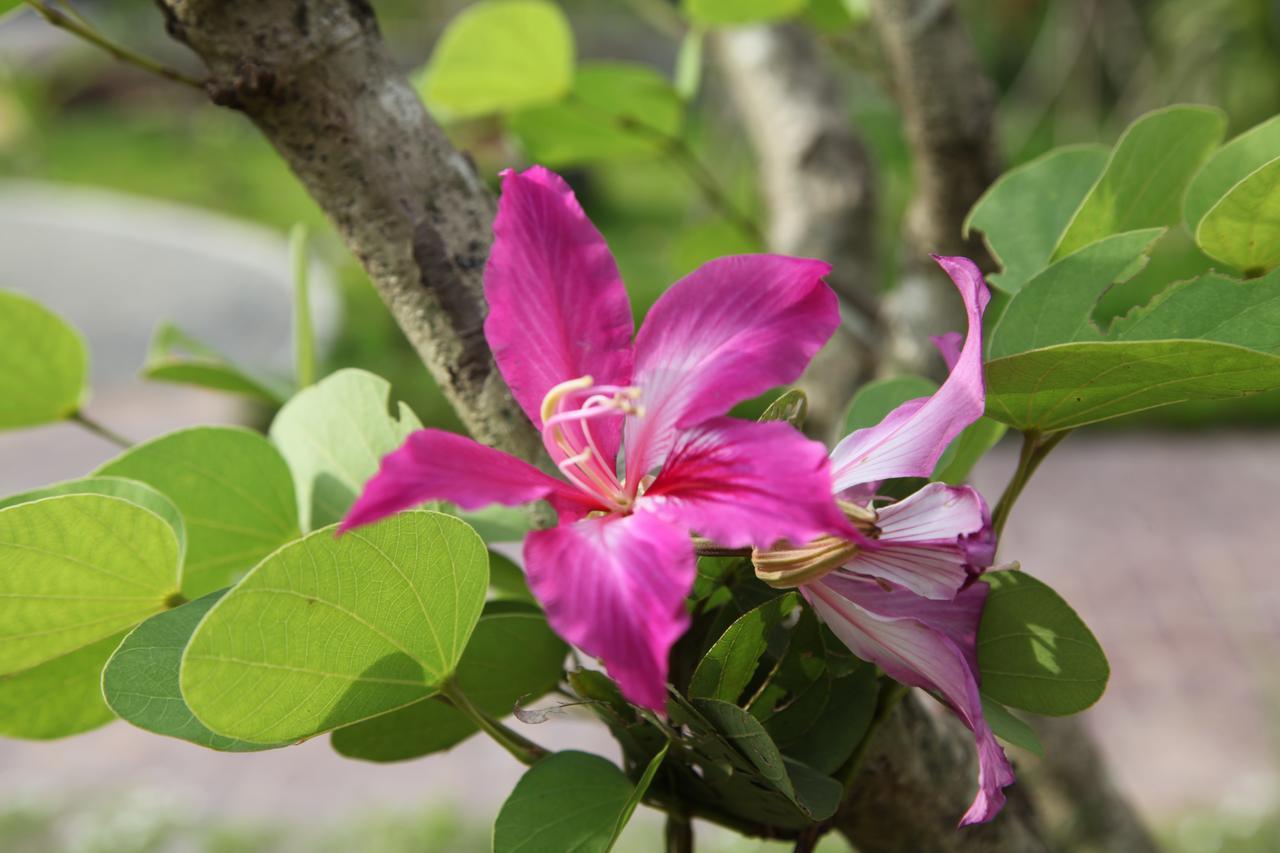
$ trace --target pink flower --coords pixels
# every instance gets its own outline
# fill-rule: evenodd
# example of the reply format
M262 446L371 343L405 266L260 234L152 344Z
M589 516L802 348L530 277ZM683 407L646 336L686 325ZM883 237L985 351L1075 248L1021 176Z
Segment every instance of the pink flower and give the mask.
M421 429L385 459L342 524L344 531L429 500L446 499L466 509L547 499L559 513L560 526L530 533L523 548L528 581L557 633L584 651L601 659L630 702L664 710L669 649L690 622L684 605L696 572L691 530L728 547L768 547L783 539L801 541L849 527L831 499L832 484L826 450L783 423L754 423L724 417L734 404L794 380L839 324L836 298L821 279L831 268L819 261L768 255L726 257L707 263L671 287L654 305L633 343L631 310L615 261L564 180L542 167L506 173L484 285L490 311L483 332L516 399L533 422L564 479L557 479L514 457L449 432Z
M759 576L776 586L797 586L821 618L855 655L874 663L895 680L938 693L975 735L979 757L979 792L960 825L989 821L1006 801L1002 789L1014 781L1012 767L984 719L978 688L976 636L988 587L971 581L994 560L995 544L987 504L976 490L933 482L901 501L877 507L875 499L880 482L894 477L929 477L948 444L985 411L981 320L989 295L979 269L964 257L936 257L962 293L970 326L961 346L958 332L935 339L951 370L948 378L933 396L905 402L872 428L856 431L840 442L831 455L835 491L858 534L851 538L827 536L799 548L787 547L754 555Z

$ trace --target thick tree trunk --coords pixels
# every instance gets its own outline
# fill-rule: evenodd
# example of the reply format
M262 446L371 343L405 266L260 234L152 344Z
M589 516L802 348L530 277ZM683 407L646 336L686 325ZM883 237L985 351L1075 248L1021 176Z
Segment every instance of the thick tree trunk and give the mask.
M537 436L505 386L483 336L482 273L490 242L494 200L466 157L453 149L385 50L371 6L363 0L159 0L172 36L188 45L207 65L209 94L216 103L243 111L263 132L332 220L369 275L374 286L472 434L481 441L531 459L541 451Z

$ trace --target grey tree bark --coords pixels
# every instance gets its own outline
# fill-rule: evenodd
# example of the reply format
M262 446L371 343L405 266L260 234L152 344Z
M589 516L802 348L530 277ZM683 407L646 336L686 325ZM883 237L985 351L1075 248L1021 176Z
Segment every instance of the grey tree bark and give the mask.
M383 300L472 434L479 440L532 460L542 451L538 437L501 378L483 335L482 273L491 238L494 200L466 157L453 149L385 50L371 6L363 0L158 0L171 35L191 48L208 68L207 92L215 103L240 110L258 126L336 225L345 242L361 262Z

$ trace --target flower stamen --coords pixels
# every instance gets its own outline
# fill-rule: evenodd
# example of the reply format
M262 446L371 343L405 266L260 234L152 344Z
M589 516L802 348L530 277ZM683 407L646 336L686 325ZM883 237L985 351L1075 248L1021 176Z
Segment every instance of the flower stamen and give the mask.
M768 550L753 549L751 557L757 577L775 588L793 588L817 580L849 562L861 547L859 543L831 535L825 535L798 547L784 542ZM874 509L845 501L838 501L841 510L857 530L869 538L876 538L879 533L876 523L878 517Z
M644 410L634 402L640 395L640 389L631 386L595 385L593 377L588 375L557 384L545 395L541 408L543 441L553 456L561 456L556 465L569 481L606 506L619 511L628 509L633 501L619 482L615 465L602 450L592 429L592 422L602 417L639 416Z

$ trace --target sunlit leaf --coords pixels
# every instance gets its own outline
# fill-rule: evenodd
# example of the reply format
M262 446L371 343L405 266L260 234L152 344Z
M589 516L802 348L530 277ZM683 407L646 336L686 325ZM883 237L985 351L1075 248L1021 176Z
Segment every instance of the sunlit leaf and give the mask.
M1260 275L1280 265L1280 155L1249 174L1227 192L1202 218L1195 232L1196 242L1206 254L1249 275Z
M17 738L45 740L78 734L100 727L116 717L103 701L100 685L103 666L121 640L121 635L117 634L20 672L0 676L0 735Z
M779 20L797 14L807 5L808 0L683 0L682 7L689 19L697 23L710 26L746 24Z
M88 368L88 358L84 343L78 332L39 303L21 294L9 291L0 291L0 430L31 426L58 421L75 413L84 394Z
M1194 234L1205 214L1236 185L1254 171L1280 156L1280 116L1276 116L1235 137L1220 148L1208 159L1189 184L1183 203L1184 219L1189 230Z

